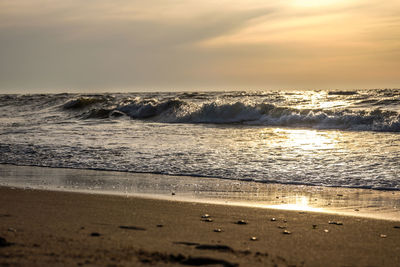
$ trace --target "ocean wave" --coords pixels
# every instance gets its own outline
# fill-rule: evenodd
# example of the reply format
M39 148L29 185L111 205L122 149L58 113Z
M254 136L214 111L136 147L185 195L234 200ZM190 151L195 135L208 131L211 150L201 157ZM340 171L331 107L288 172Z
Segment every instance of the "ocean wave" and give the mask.
M69 100L68 102L63 105L63 108L68 110L69 109L73 109L71 110L78 109L83 109L92 106L92 105L105 102L107 100L105 97L101 96L97 97L80 97L76 99Z
M157 116L163 115L165 117L170 114L174 115L181 106L187 103L181 100L173 99L164 101L160 101L155 99L145 100L141 100L139 97L129 104L117 107L116 110L125 114L133 118L142 119L153 118Z
M340 95L344 96L351 95L355 95L359 93L356 91L330 91L329 90L328 95Z
M101 109L93 109L83 114L82 117L84 119L99 119L116 118L120 117L125 116L125 114L116 110L100 108Z
M378 109L370 111L354 111L346 109L342 110L304 109L296 109L288 107L281 107L270 104L265 104L247 105L241 102L237 102L232 104L225 104L219 105L215 103L207 104L202 106L197 110L177 119L177 122L196 123L240 123L254 125L296 127L302 127L324 129L379 131L400 132L400 114L392 111L383 111Z
M206 103L198 103L188 102L178 99L169 99L162 101L155 99L145 99L137 98L130 101L126 101L114 108L94 108L84 112L81 118L88 119L96 118L100 119L114 117L119 117L125 115L135 119L151 120L156 122L171 123L238 124L268 126L301 127L319 129L332 129L345 130L368 131L400 132L400 113L393 111L388 111L377 109L367 110L333 109L299 109L267 103L236 102L228 103L218 100Z
M391 99L386 99L380 100L373 105L383 105L381 106L390 105L396 105L400 104L400 98L395 98Z

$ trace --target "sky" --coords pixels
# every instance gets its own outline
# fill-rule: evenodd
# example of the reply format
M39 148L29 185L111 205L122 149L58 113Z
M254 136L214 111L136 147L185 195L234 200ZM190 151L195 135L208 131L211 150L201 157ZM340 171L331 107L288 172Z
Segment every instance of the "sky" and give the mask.
M400 0L296 0L275 1L267 0L99 0L0 0L0 93L71 92L233 90L302 89L400 88Z

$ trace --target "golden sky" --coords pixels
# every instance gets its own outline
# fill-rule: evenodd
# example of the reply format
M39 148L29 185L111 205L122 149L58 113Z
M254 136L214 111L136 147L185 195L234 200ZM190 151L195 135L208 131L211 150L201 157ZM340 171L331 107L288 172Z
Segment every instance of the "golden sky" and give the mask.
M57 92L63 91L198 90L309 88L314 89L337 88L367 88L400 87L400 0L288 0L284 1L254 0L201 0L109 0L0 0L0 92L25 91L34 92L38 91Z

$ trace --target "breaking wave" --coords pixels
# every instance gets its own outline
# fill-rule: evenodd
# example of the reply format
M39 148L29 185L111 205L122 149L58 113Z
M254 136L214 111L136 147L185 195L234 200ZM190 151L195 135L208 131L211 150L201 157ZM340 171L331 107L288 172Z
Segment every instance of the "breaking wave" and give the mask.
M112 107L96 107L83 112L80 116L84 119L91 119L95 118L100 119L127 116L133 119L148 120L166 123L186 123L235 124L269 126L302 127L318 129L332 129L345 130L368 131L400 132L400 114L395 111L387 111L379 109L363 110L338 109L334 110L330 109L299 109L266 103L260 103L256 104L241 102L226 103L218 101L214 101L206 103L198 103L188 102L178 99L169 99L162 101L154 99L144 100L137 98ZM63 106L68 109L75 108L79 108L83 105L87 107L100 102L98 99L94 100L81 99L77 102L69 102Z

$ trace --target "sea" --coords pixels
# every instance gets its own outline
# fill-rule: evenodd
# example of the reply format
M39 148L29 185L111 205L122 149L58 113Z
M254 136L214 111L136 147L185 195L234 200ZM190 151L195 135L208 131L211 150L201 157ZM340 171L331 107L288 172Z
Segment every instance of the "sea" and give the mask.
M5 164L59 168L101 170L134 173L162 174L166 176L190 176L197 180L210 178L255 183L307 185L329 187L344 187L380 190L400 190L400 89L377 89L373 90L289 90L202 92L171 92L72 94L0 94L0 163Z

